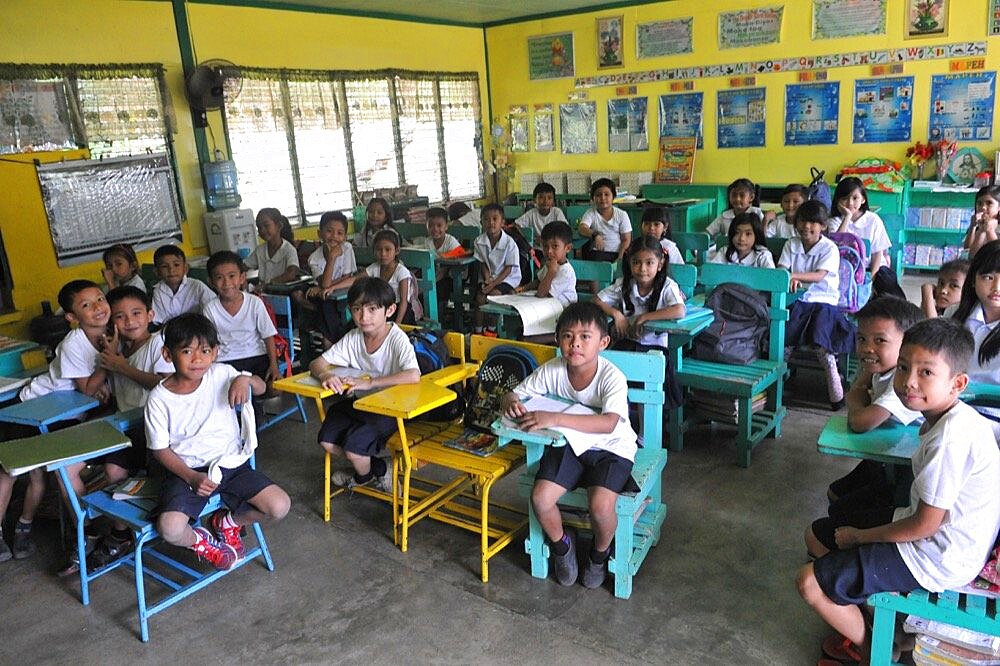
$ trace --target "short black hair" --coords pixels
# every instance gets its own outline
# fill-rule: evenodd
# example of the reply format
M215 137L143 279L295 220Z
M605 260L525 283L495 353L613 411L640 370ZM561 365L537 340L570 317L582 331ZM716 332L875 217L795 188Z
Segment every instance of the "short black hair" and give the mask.
M482 219L487 217L491 211L496 211L500 213L501 218L504 218L504 210L502 206L496 203L490 203L482 207L480 214L480 218Z
M593 199L599 188L606 187L611 191L613 197L617 196L617 191L615 183L610 178L599 178L593 182L590 189L590 198Z
M541 239L543 242L551 239L558 239L568 245L572 245L573 241L573 233L571 228L568 223L561 221L554 221L545 225L541 232Z
M457 220L471 211L471 209L465 202L457 202L452 204L447 208L450 221Z
M924 318L920 308L907 300L893 296L881 296L871 300L856 313L855 317L859 323L864 320L878 318L892 320L901 332L905 332L916 323Z
M587 325L594 324L604 337L608 335L608 318L604 311L594 303L589 301L580 301L568 305L561 313L556 324L556 335L558 336L564 329L576 324Z
M58 303L65 313L72 314L72 308L76 296L83 291L90 288L101 289L94 281L82 279L77 279L66 283L59 291L57 297Z
M188 312L177 316L167 321L161 331L164 341L164 347L173 353L195 341L204 342L213 348L219 345L218 333L214 324L203 314L195 312Z
M789 184L782 190L782 198L790 194L795 193L800 194L804 199L808 199L809 190L805 185L799 184Z
M940 275L946 273L960 273L964 275L968 275L970 268L970 260L963 258L957 258L944 263L939 267L938 274Z
M932 353L943 355L953 374L966 373L975 348L974 338L965 326L953 319L939 317L918 322L911 327L904 333L902 346L911 345L921 347Z
M391 286L386 281L376 277L364 276L354 281L347 294L347 301L349 306L362 306L372 304L386 308L397 303L396 295Z
M168 244L159 247L154 251L153 260L154 266L162 260L169 256L175 256L180 258L186 262L186 255L180 247L172 244Z
M440 207L432 207L427 210L426 215L426 220L428 221L433 218L444 219L447 223L448 219L448 212L444 208Z
M319 223L319 228L322 229L327 225L333 222L339 222L343 224L346 231L348 222L348 221L345 215L340 211L327 211L321 217Z
M372 249L378 243L384 241L392 243L398 250L400 246L400 238L398 233L393 229L382 229L375 234L372 240Z
M796 222L808 222L826 225L828 220L829 212L826 206L820 201L814 199L803 202L796 211Z
M832 197L832 203L836 207L840 201L852 195L854 191L860 191L863 198L863 202L859 209L863 213L868 212L869 208L868 197L866 189L862 181L858 177L850 176L841 179L837 184Z
M227 250L224 250L213 253L208 259L206 268L210 278L218 266L226 264L232 264L236 265L241 273L245 273L247 268L242 259L237 253Z
M541 194L552 194L553 196L556 194L554 186L547 182L544 181L540 182L534 187L532 197L536 197Z
M152 307L152 300L151 295L139 288L131 285L125 285L115 288L109 291L106 296L109 305L113 306L120 301L131 298L142 302L149 311Z

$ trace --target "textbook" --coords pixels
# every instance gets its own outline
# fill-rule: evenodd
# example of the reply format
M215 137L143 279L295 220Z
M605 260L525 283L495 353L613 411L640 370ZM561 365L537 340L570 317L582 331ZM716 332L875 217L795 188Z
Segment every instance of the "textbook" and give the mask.
M541 428L529 431L524 431L518 422L503 415L500 420L500 424L504 427L513 430L527 433L556 442L564 439L578 456L588 449L607 440L610 435L604 434L587 433L568 428L559 427L551 428ZM557 398L541 396L532 396L521 400L527 411L541 411L570 414L589 415L598 414L597 410L586 405Z
M134 477L126 480L114 487L112 491L112 499L117 500L140 499L155 499L159 497L160 491L160 483L158 479L152 479L148 477Z
M496 436L478 432L473 430L465 430L461 436L444 441L444 446L473 454L479 456L484 457L488 456L497 451L498 447L498 439Z

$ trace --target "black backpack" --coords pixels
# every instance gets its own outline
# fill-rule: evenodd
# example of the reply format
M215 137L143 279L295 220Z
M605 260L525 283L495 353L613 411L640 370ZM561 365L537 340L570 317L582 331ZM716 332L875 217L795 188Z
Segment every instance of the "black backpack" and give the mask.
M536 269L541 267L541 263L536 254L534 249L518 227L514 223L504 227L504 232L514 240L518 248L519 264L521 275L521 285L526 284L531 282L532 268L533 263Z
M524 349L510 345L499 345L489 351L480 368L474 382L470 384L467 394L464 424L466 429L480 432L491 433L491 423L501 416L501 405L503 397L515 388L537 368L537 363L533 355Z
M414 349L421 375L441 369L450 363L450 356L442 333L428 328L418 328L406 333ZM457 399L434 409L420 416L418 420L433 421L451 421L462 415L465 410L465 401L462 395L458 395Z
M715 317L711 325L694 339L693 354L696 359L729 364L744 365L757 360L759 351L769 329L770 320L768 303L760 292L736 283L725 283L718 286L706 300L705 306L714 312Z

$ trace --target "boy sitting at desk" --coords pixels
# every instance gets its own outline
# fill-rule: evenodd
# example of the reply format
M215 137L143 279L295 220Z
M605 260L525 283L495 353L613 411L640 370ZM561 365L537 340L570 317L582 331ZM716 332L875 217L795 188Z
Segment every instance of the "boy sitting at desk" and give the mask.
M544 251L544 244L542 240L542 232L547 225L553 222L568 222L562 210L555 206L555 187L548 182L540 182L535 187L533 191L534 208L527 211L514 221L517 226L523 228L531 228L534 233L534 244L536 248ZM572 235L569 243L572 244Z
M572 248L572 231L567 223L558 221L547 224L541 232L541 244L544 252L545 264L537 271L537 279L526 285L516 288L517 292L535 290L538 298L555 297L565 306L577 301L578 297L576 289L577 280L575 270L566 257ZM549 338L545 343L552 343Z
M481 216L483 233L474 240L474 255L479 264L481 279L476 295L476 305L480 307L486 304L488 295L512 294L521 282L520 259L516 242L503 231L504 216L502 207L496 204L489 204L483 207ZM483 313L477 308L475 314L475 331L481 333L483 328Z
M572 585L578 578L578 568L574 536L564 530L557 502L568 490L587 486L594 541L580 578L581 585L595 589L603 583L617 522L615 507L619 492L639 490L631 476L638 440L628 421L627 381L623 373L599 354L610 343L605 314L594 302L569 304L557 321L556 336L561 355L538 368L503 400L503 414L516 421L521 429L529 431L541 428L562 427L592 436L567 438L566 446L547 446L541 460L530 500L549 542L557 581L562 585ZM573 414L531 410L531 397L548 395L594 408L594 414Z
M357 278L348 292L348 305L356 326L319 357L310 362L310 372L326 388L340 394L350 393L354 399L378 389L399 384L417 383L421 375L415 353L407 335L390 320L396 309L396 296L388 283L378 277ZM384 492L391 492L391 471L385 459L376 456L396 429L396 419L355 410L352 400L335 402L329 409L318 434L319 444L329 453L347 458L352 468L333 470L330 480L336 485L348 488L368 484Z
M240 528L265 519L279 520L287 514L291 503L288 495L265 475L251 468L248 457L239 466L229 467L244 451L239 424L233 407L249 402L251 393L262 394L265 389L264 381L250 373L216 361L219 351L219 339L214 325L202 314L188 313L173 319L164 328L163 359L174 364L175 372L151 390L144 410L148 447L168 473L162 485L158 509L157 529L167 543L188 548L220 570L230 570L244 553ZM209 497L217 491L228 508L215 512L208 522L210 530L203 527L192 528L190 523L200 515Z
M958 398L968 384L967 368L974 346L972 336L956 321L938 318L917 323L904 334L894 379L894 390L906 408L922 412L925 422L920 429L920 444L912 459L914 479L908 507L885 512L880 522L863 528L849 523L835 528L834 542L822 545L816 561L803 566L797 577L798 590L804 600L851 644L864 661L870 651L870 637L860 606L875 592L908 592L922 587L934 593L964 585L974 579L985 563L1000 526L1000 452L989 421Z
M72 280L60 289L57 299L69 323L77 325L57 347L55 357L49 366L47 374L39 375L20 391L19 399L23 402L58 391L78 390L106 404L111 396L107 372L98 365L98 355L106 343L105 333L110 316L110 310L104 294L96 283L88 280ZM44 469L29 471L29 484L21 516L16 525L13 543L13 556L19 559L28 557L33 549L30 534L32 521L45 489ZM0 469L0 520L4 516L11 496L14 478ZM81 463L67 467L75 491L79 496L84 488L80 475L85 464ZM37 434L33 429L10 425L6 434L9 439ZM11 554L0 534L0 561L9 559Z
M156 273L160 280L153 288L152 303L155 324L159 325L178 315L188 312L200 312L203 306L215 297L209 286L200 280L188 278L188 265L183 250L176 245L168 244L156 249L153 259Z

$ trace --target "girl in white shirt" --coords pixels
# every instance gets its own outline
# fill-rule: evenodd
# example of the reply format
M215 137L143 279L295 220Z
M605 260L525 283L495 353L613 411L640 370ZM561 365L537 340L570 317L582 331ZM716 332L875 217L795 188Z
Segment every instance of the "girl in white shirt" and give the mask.
M867 194L862 182L856 176L843 179L838 183L833 196L834 211L839 213L839 217L830 218L829 230L833 232L851 233L863 240L868 240L870 244L870 258L869 269L872 281L871 296L888 295L906 299L905 294L900 287L895 275L889 268L889 252L891 242L883 222L879 216L869 209Z
M951 316L972 332L975 344L974 352L968 370L970 383L977 383L1000 384L1000 329L997 325L1000 320L1000 241L992 241L982 246L972 260L968 274L963 285L961 300ZM1000 421L1000 409L974 405L977 411L995 421Z
M766 244L766 240L760 219L754 213L742 213L734 218L728 232L728 245L724 248L712 252L709 261L713 263L732 263L752 267L771 268L775 267L772 255Z
M394 319L397 323L412 324L423 317L423 309L418 297L416 279L399 259L399 234L393 229L383 229L374 236L373 245L376 262L366 268L365 272L371 277L378 277L389 283L397 297L398 306Z
M754 213L763 220L763 213L760 208L754 205L756 198L756 187L752 181L746 178L739 178L731 183L727 188L727 201L730 207L722 212L705 230L709 235L713 243L716 236L728 233L729 226L736 215L746 212Z
M621 261L632 240L632 225L628 214L613 205L616 189L614 182L607 178L600 178L593 182L590 192L593 208L587 211L582 218L578 230L581 236L590 238L585 251L585 258L589 260L615 262Z
M102 257L105 267L103 271L103 275L107 284L107 291L122 286L133 286L145 292L146 285L139 273L139 265L136 254L131 245L120 242L105 250Z
M651 236L657 239L667 257L668 264L685 264L684 259L677 245L671 238L671 225L667 209L663 207L653 207L644 209L641 226L643 235Z
M765 233L767 237L792 238L798 236L795 227L795 214L799 206L809 198L807 186L799 184L789 184L782 192L781 204L782 214L778 215L770 211L764 214Z
M974 258L979 249L987 243L998 239L998 222L1000 222L1000 184L982 187L977 193L975 201L975 209L970 226L965 237L964 246L968 251L970 261Z

